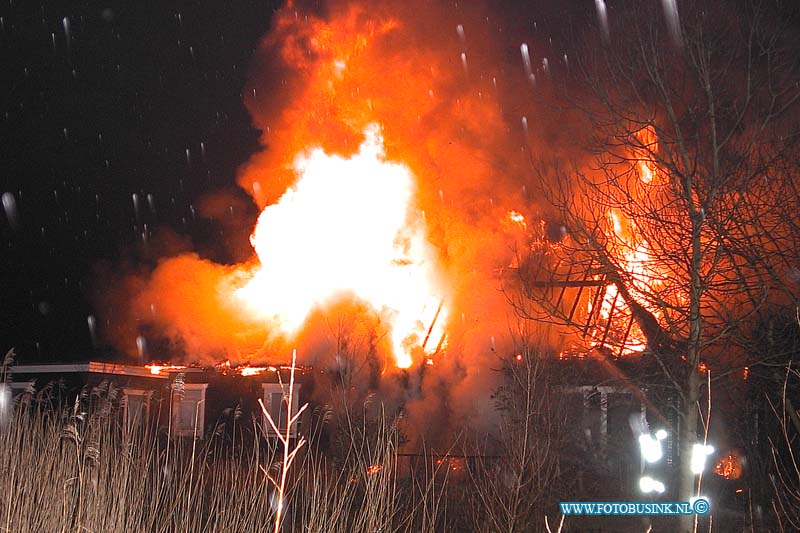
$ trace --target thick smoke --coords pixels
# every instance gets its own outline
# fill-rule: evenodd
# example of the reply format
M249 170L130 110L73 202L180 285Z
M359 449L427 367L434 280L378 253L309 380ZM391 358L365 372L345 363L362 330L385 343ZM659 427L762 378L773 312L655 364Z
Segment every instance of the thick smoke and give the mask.
M291 2L274 15L272 28L255 53L244 98L264 148L241 167L238 182L261 209L277 201L296 179L291 162L311 148L321 147L328 153L350 155L357 151L367 124L380 124L388 160L406 164L416 177L415 209L423 214L429 240L436 251L442 295L448 307L447 346L431 367L419 360L405 375L392 367L386 355L385 324L357 301L341 302L310 317L298 338L287 340L247 316L226 296L255 264L235 266L218 265L190 253L161 260L151 274L128 279L126 296L132 300L123 320L152 328L190 359L212 364L228 357L234 361L281 360L296 345L302 363L342 368L342 357L364 357L368 363L360 387L402 394L412 425L440 427L443 420L478 423L491 419L490 393L496 387L498 356L513 353L509 331L516 323L501 288L501 277L514 262L515 252L540 230L541 215L526 185L531 178L529 149L553 143L554 128L545 123L546 110L535 107L533 93L547 83L548 65L534 40L527 40L528 64L520 57L520 42L503 36L503 22L491 11L470 1L458 6L435 2L400 0L381 2L328 2L312 9ZM511 217L512 210L525 216L525 222Z

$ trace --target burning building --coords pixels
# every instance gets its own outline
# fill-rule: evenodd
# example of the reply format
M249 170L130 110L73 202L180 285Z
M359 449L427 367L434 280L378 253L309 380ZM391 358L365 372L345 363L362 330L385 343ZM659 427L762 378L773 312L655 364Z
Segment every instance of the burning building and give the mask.
M548 214L527 184L531 153L544 147L560 150L564 117L550 122L547 110L526 104L533 81L548 77L556 65L543 56L540 63L531 59L546 48L533 41L523 44L523 61L506 59L496 40L491 11L475 4L458 8L419 2L383 2L374 5L333 1L318 9L291 2L275 14L271 29L255 52L244 101L261 135L261 147L239 171L238 183L260 210L250 236L252 256L249 262L222 266L193 254L162 258L150 274L129 278L111 329L120 348L143 359L171 357L156 346L174 349L173 363L210 366L221 360L266 360L297 347L303 364L344 374L366 368L350 385L395 399L420 433L468 418L489 428L494 410L489 398L499 381L490 370L515 341L507 332L519 318L501 288L531 249L557 248L565 234L553 238ZM565 287L583 283L587 289L564 297L585 323L583 350L614 348L626 354L644 350L645 337L627 301L595 265L575 270L556 267ZM606 228L619 242L617 254L643 286L660 277L634 224L621 213L608 211ZM641 184L659 184L658 168L651 163L638 167ZM658 144L654 129L639 132L643 151ZM509 127L509 111L523 114L521 130ZM536 341L548 346L558 333L540 331Z
M175 364L213 365L218 361L269 360L296 347L303 364L338 372L353 367L347 360L366 359L369 376L359 387L398 394L418 427L427 426L434 411L456 410L455 419L490 410L487 400L496 382L486 370L509 341L504 337L512 316L498 282L498 273L514 267L514 249L528 244L533 202L525 186L514 177L524 170L526 159L518 132L509 131L500 101L501 93L515 91L500 75L507 63L488 37L493 30L484 21L488 12L476 5L453 11L446 6L389 2L374 5L335 1L317 10L291 2L275 14L271 30L255 53L244 98L264 146L240 170L238 181L261 211L251 232L252 259L244 264L220 265L191 253L161 259L151 273L126 277L119 290L102 298L115 309L107 332L124 353L139 353L140 361L169 358ZM396 390L403 379L411 383L406 392ZM447 400L435 391L446 386Z

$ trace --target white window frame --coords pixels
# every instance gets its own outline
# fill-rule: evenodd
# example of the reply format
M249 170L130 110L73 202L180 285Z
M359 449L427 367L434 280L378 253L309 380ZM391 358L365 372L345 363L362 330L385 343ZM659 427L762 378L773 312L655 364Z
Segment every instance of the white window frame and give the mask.
M13 405L14 403L12 391L13 386L6 383L0 383L0 427L3 427L11 418L13 411Z
M183 395L173 390L172 411L172 435L178 437L193 437L198 440L202 440L204 436L205 423L204 425L207 383L186 383L183 385L184 391ZM194 424L188 428L180 426L180 422L181 406L186 403L190 403L194 404L194 411L196 415L196 425ZM199 400L187 399L185 393L199 391L200 395Z
M150 402L152 391L144 389L130 388L123 388L124 401L123 404L123 421L126 432L136 428L146 428L149 422L150 408ZM142 399L142 409L138 420L131 418L131 414L129 406L130 398L134 396Z
M282 398L280 406L286 406L286 402L283 395L288 396L289 390L289 384L273 383L262 383L262 399L265 407L269 412L278 428L285 434L286 429L285 424L288 420L288 413L285 421L281 425L280 412L273 403L273 394L280 394ZM292 416L296 415L299 409L299 400L301 385L295 383L293 389L293 394L291 412ZM267 437L274 438L278 436L262 412L262 421L265 433ZM299 420L297 420L290 426L290 437L293 438L297 436Z
M20 382L10 382L0 383L0 418L4 422L10 419L14 409L15 402L19 396L33 389L35 382L32 380Z

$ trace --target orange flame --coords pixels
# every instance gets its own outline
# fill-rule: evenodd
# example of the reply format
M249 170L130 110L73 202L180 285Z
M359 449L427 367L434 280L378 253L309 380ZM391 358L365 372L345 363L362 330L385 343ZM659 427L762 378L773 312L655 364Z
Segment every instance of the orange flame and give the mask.
M275 370L275 367L255 367L245 366L237 368L237 372L241 375L246 377L247 376L254 376L259 375L269 370Z
M442 5L424 3L425 16L409 4L333 3L323 16L291 3L274 13L272 29L256 51L244 101L261 135L262 148L240 170L237 181L263 211L250 236L257 258L246 265L219 265L190 253L161 263L139 299L132 317L147 316L169 336L179 337L192 357L217 362L220 356L264 362L269 354L296 345L315 359L324 352L325 320L341 318L339 312L370 315L357 317L375 333L376 352L403 367L437 360L447 347L445 328L453 342L458 337L465 362L489 357L481 348L490 331L505 327L505 298L496 291L498 266L508 264L515 242L527 238L524 219L529 200L512 173L498 171L519 158L516 136L507 129L494 83L479 70L490 65L497 51L480 45L470 52L471 78L464 78L458 58L462 50L455 33L439 31L465 16ZM206 216L235 213L227 198L216 198L200 210ZM481 39L482 8L468 8L469 16L476 21L474 39ZM157 315L149 311L152 300L160 303Z
M520 229L525 230L527 226L524 215L515 210L510 210L507 214L508 220L517 225Z
M232 367L230 360L225 360L215 365L214 366L216 370L221 372L225 372L229 371Z
M641 149L636 150L636 156L640 159L637 164L641 182L645 184L650 184L655 178L657 174L657 167L652 157L658 152L658 141L655 129L651 126L647 126L637 132L636 136L638 141L643 145Z
M155 364L146 365L144 366L149 370L151 374L156 375L177 371L183 370L187 368L186 366L166 364L161 365Z
M611 247L624 271L628 274L630 281L629 288L633 297L644 295L663 284L663 274L652 260L649 251L649 243L640 236L635 221L625 219L623 213L616 209L611 209L608 214ZM598 340L606 337L605 328L618 328L627 329L625 324L631 324L620 350L621 356L644 351L647 345L647 338L635 322L631 323L631 311L622 299L615 284L609 284L605 288L598 312L599 322L592 332L592 337ZM634 157L638 159L636 167L640 182L645 185L652 184L659 171L652 157L657 151L657 137L654 129L649 126L637 132L636 137L642 148L634 150ZM659 308L648 303L643 297L636 300L650 311L656 319L662 318L663 314ZM588 304L588 312L592 314L593 304L591 299Z

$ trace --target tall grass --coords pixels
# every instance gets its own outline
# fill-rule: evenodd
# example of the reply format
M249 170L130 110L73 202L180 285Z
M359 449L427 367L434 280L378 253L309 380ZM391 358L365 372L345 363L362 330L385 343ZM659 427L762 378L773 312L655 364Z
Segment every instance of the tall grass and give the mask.
M267 531L275 522L274 488L264 473L278 470L284 453L275 443L260 438L224 448L219 441L172 440L153 432L125 431L121 424L117 389L106 384L80 393L68 407L55 408L45 395L28 393L17 399L13 410L0 431L0 529L7 531L184 531ZM288 475L282 531L438 531L444 526L442 493L433 488L433 480L400 479L397 470L397 435L389 426L371 439L369 446L352 448L345 463L332 465L311 447L298 460Z
M369 394L363 401L319 406L310 414L303 441L287 433L280 439L266 437L262 419L244 420L240 407L226 410L230 420L219 424L202 439L172 437L172 395L182 393L183 377L174 379L168 397L151 403L168 410L169 425L161 431L127 427L118 389L109 382L82 391L66 405L59 403L66 391L53 383L36 392L31 386L9 406L10 390L4 380L14 355L10 351L0 366L0 531L238 532L243 531L321 532L552 531L544 516L553 512L559 478L556 466L562 435L557 406L549 401L545 368L531 351L524 351L523 363L506 363L505 386L497 391L498 419L502 426L492 460L484 461L485 446L476 450L460 441L443 456L411 456L400 454L399 419L388 417ZM470 462L458 455L457 445L469 451ZM285 400L292 406L291 389Z

